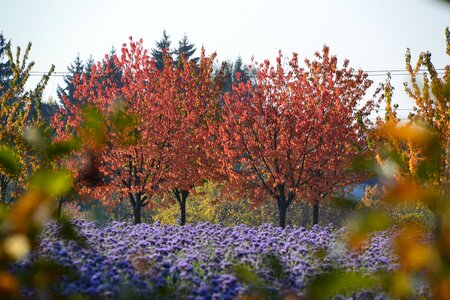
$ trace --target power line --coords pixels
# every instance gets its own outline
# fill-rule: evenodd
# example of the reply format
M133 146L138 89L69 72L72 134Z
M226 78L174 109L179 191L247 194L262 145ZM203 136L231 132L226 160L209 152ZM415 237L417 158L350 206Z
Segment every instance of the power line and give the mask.
M375 70L363 71L366 73L379 73L381 72L386 73L390 72L388 73L404 72L408 72L407 70L401 69L396 69L390 70L386 69L384 70ZM445 68L436 68L435 71L440 72L442 72L446 70ZM428 72L428 69L419 69L418 72Z
M370 77L382 76L386 76L388 72L392 76L405 76L410 75L408 71L406 70L394 69L390 70L386 69L381 69L383 70L375 70L364 71L362 72L367 73ZM63 71L55 71L49 76L59 77L63 77L66 75L72 74L71 72ZM39 71L30 71L30 76L41 76L46 74L49 72ZM445 68L438 68L434 70L440 75L444 74L446 70ZM424 73L428 73L428 69L420 69L419 68L418 73L422 74Z

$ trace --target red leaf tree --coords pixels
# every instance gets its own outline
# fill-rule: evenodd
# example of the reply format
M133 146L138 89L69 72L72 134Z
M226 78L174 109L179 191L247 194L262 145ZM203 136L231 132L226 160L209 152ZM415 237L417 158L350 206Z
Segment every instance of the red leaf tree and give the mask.
M78 190L87 196L99 199L108 207L113 207L120 201L127 198L133 209L135 223L141 223L141 209L149 204L150 198L156 194L162 194L168 190L172 192L180 206L182 225L186 220L186 200L192 188L211 176L217 165L217 159L213 159L208 132L211 124L217 124L217 113L220 84L212 75L215 54L206 57L204 49L197 63L183 60L176 69L170 57L166 56L165 67L161 70L156 69L156 65L142 45L142 41L136 43L131 40L129 45L124 45L121 57L106 57L103 64L99 63L94 66L89 77L83 76L77 80L75 96L81 100L81 105L73 105L64 99L65 109L61 110L62 116L54 120L60 137L66 136L68 131L74 132L79 136L87 136L91 143L83 146L84 152L79 154L78 159L67 162L78 175ZM99 111L99 115L91 114L88 121L82 112L82 104ZM96 125L97 120L103 120L104 124ZM102 180L95 180L98 176Z
M224 149L223 161L229 172L229 183L258 202L270 198L277 202L279 213L279 227L285 227L287 209L296 198L304 200L310 199L338 185L347 183L349 179L347 172L342 171L347 161L359 154L364 145L364 141L361 137L356 120L356 114L368 115L371 108L371 102L361 106L362 99L371 83L363 72L348 67L349 63L347 59L341 68L337 68L337 57L330 56L328 47L324 46L322 53L316 53L316 61L305 60L306 69L301 68L298 63L298 55L294 53L292 58L284 65L283 58L281 51L274 67L267 61L258 66L257 82L237 85L233 86L233 93L225 95L224 100L223 123L220 130Z
M148 205L151 197L157 192L167 175L167 167L170 156L169 144L174 138L174 123L171 119L172 108L164 103L157 92L159 76L154 62L142 45L142 40L134 43L130 38L130 44L123 47L120 59L116 56L106 58L104 63L98 63L92 68L89 80L81 78L75 83L76 89L75 96L90 109L98 114L81 113L82 107L72 105L63 99L65 108L61 110L62 117L54 122L62 137L65 131L73 131L78 136L88 137L82 141L91 141L82 147L83 152L69 164L78 176L78 189L81 193L100 200L107 206L114 207L120 200L128 200L132 207L135 223L141 223L141 209ZM91 174L98 174L101 180L92 182ZM60 121L64 119L68 119L65 125ZM117 67L121 72L117 74ZM81 126L86 123L90 126Z
M220 81L212 75L215 55L206 56L203 48L198 61L186 61L184 56L176 68L169 55L165 57L164 67L158 75L158 83L155 87L154 93L159 97L161 102L169 108L171 113L167 116L173 123L173 135L169 145L169 157L167 165L168 174L163 183L164 188L171 191L180 207L180 224L184 225L186 221L186 201L193 188L201 183L206 179L212 179L218 166L218 160L213 158L211 151L209 135L210 127L218 124L218 102L220 90Z

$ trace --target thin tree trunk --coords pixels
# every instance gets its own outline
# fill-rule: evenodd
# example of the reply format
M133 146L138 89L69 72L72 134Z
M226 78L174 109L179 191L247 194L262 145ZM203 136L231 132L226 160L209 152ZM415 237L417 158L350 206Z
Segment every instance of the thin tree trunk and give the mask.
M184 201L183 200L180 204L180 224L181 226L185 225L186 221L186 202Z
M5 175L0 175L1 200L2 203L7 204L6 193L7 195L7 187L9 183L10 179L10 178Z
M302 214L301 215L302 218L300 222L301 226L306 228L308 225L310 221L311 212L310 211L310 204L307 202L302 202L301 205Z
M134 222L136 224L140 224L141 222L141 205L137 200L137 205L133 208Z
M278 206L279 214L279 227L283 228L284 229L286 225L286 222L287 210L289 206L295 198L295 194L291 191L287 192L288 196L286 198L285 190L285 186L284 184L280 184L277 186L278 194L276 198Z
M56 216L59 219L61 217L62 209L63 201L64 201L62 197L61 196L58 200L58 206Z
M189 191L185 190L181 190L176 188L174 190L173 188L173 193L180 207L180 225L182 226L186 224L186 200L189 194Z
M313 225L314 225L318 224L319 218L319 202L318 200L314 200L313 207Z
M118 210L118 209L116 206L114 209L114 215L115 221L119 221Z
M279 213L279 227L280 227L284 229L286 225L287 206L286 200L285 200L283 196L279 196L277 200Z

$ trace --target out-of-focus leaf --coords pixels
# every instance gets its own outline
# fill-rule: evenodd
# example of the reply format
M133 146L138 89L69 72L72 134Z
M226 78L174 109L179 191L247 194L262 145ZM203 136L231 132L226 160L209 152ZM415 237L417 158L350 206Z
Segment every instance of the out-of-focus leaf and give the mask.
M237 278L241 284L247 286L247 292L245 296L246 299L275 299L279 298L278 291L272 288L263 281L261 277L252 270L250 266L243 264L234 267L234 272ZM273 264L277 264L278 262L272 261Z
M71 172L66 170L60 170L56 171L48 170L43 170L36 173L30 180L30 188L35 190L39 190L48 195L55 198L63 195L69 192L72 186L73 177Z
M19 290L19 284L16 278L9 273L4 271L3 271L1 272L0 273L0 298L3 299L16 299L18 298Z
M84 108L82 113L83 119L82 126L82 135L83 141L87 146L92 147L99 147L105 144L106 140L107 130L106 122L105 118L101 112L93 107L89 106Z
M60 227L59 232L62 239L70 240L75 241L81 245L83 247L87 246L86 245L86 238L80 234L76 228L70 221L67 217L62 216L58 219L58 223Z
M21 160L20 162L20 157L12 148L1 145L0 146L0 172L9 176L15 176L21 171L22 167Z
M415 224L404 224L400 233L395 239L394 245L399 258L400 264L402 268L409 271L413 270L414 271L426 268L434 268L438 262L438 255L432 245L426 242L426 232L423 228Z
M376 160L372 157L370 157L366 155L357 158L352 161L350 166L350 170L356 172L372 172L375 170L376 164Z
M309 285L307 291L307 299L325 299L337 295L345 295L351 292L365 289L376 288L380 286L382 282L382 277L378 274L374 274L372 277L365 274L357 273L333 272L316 277Z
M81 145L80 144L79 140L73 139L74 140L60 142L52 143L46 150L46 154L49 159L53 159L54 158L59 157L70 154L73 151L79 149Z
M29 127L25 128L24 134L25 140L36 148L41 150L45 148L46 147L48 143L48 139L42 129L35 127L31 126L33 127Z
M274 274L277 279L280 279L283 273L283 263L282 265L280 258L276 255L271 253L267 253L269 254L264 255L263 260L263 264L267 266L270 270L272 270Z
M125 112L124 108L119 106L112 114L112 123L114 132L118 137L119 143L126 145L133 145L137 143L139 139L137 129L138 124L139 126L139 117L135 115Z
M29 269L24 273L20 275L21 282L39 289L48 289L48 287L53 285L64 276L66 278L76 278L78 274L75 268L63 266L56 262L52 260L48 259L41 259L32 263L31 269Z
M391 223L390 219L381 211L370 211L370 212L363 214L357 216L350 220L348 224L347 241L348 246L352 249L357 250L362 248L365 244L371 233L388 229L390 227Z
M425 129L415 126L403 126L399 127L389 127L389 129L387 133L388 135L396 138L403 141L411 141L418 144L423 145L425 145L431 142L432 138L431 137Z
M331 204L335 207L349 209L354 209L357 207L358 203L352 199L344 197L332 197L331 200Z
M261 280L259 276L253 271L251 270L249 266L243 264L235 266L234 271L236 275L236 276L240 282L250 285L259 285L261 284Z
M27 255L31 248L30 243L28 239L25 235L21 234L17 234L9 236L3 241L2 245L3 251L10 257L14 260L16 260L22 258L26 255Z
M387 191L383 200L387 203L395 204L398 203L410 203L412 206L416 203L420 203L424 204L428 206L432 205L440 197L439 193L435 191L431 188L426 188L418 184L414 181L406 180L402 180L392 187Z
M38 209L38 207L47 201L49 197L38 191L29 191L22 197L19 200L13 207L10 215L13 222L17 231L22 232L27 232L29 223L32 221L32 217Z
M413 287L412 279L409 273L400 270L386 277L386 280L390 288L390 293L397 298L407 298L411 294Z
M438 299L447 300L450 298L450 276L447 274L446 276L442 276L438 281L435 288L434 293L434 299Z

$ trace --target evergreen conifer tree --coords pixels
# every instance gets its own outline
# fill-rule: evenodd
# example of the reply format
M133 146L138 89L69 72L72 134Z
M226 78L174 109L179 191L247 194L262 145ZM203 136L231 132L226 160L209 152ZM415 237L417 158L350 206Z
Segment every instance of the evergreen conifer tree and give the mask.
M65 88L58 85L57 90L57 96L61 103L63 103L63 98L67 98L70 102L70 103L75 104L80 101L74 98L75 86L73 82L77 76L82 76L84 69L83 61L80 58L79 53L74 61L67 68L69 74L65 75L64 78Z
M12 74L10 63L7 56L7 52L10 46L10 42L6 40L2 33L0 33L0 96L8 89L9 85L9 81L11 80Z
M176 67L177 65L178 67L181 62L181 57L183 54L186 61L193 60L196 64L199 59L198 57L191 58L194 54L196 50L196 48L194 44L190 43L190 42L186 34L185 34L181 40L180 39L178 48L173 51L176 56L175 63Z
M163 35L160 41L156 41L156 47L152 49L152 56L155 60L156 62L156 66L158 70L162 70L164 67L163 57L166 54L172 55L172 51L170 50L171 42L170 37L171 36L167 35L166 30L163 30Z

